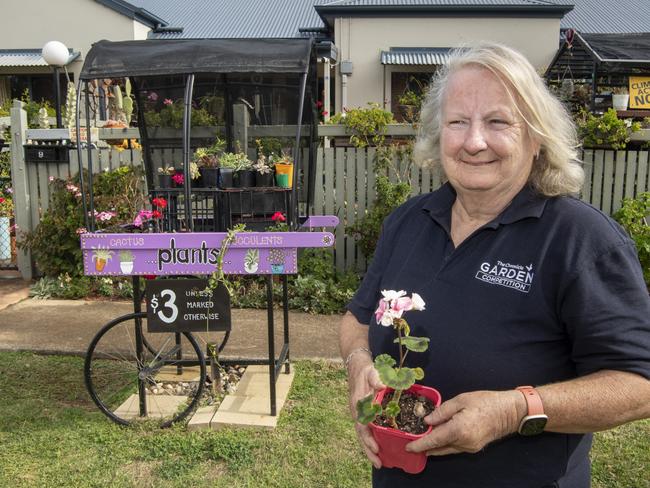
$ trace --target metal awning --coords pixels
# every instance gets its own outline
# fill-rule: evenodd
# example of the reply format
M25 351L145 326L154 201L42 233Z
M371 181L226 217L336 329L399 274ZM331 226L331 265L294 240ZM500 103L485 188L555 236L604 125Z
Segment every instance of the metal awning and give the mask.
M41 55L41 49L0 49L0 67L37 67L39 66L48 67L48 65ZM70 56L68 60L68 64L76 59L80 56L80 52L75 52L69 48Z
M395 48L391 47L389 51L381 51L381 64L386 65L442 65L447 63L449 58L449 52L451 48Z

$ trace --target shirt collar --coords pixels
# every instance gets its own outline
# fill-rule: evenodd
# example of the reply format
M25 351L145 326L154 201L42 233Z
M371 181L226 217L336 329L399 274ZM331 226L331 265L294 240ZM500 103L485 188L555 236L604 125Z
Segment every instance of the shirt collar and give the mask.
M526 185L515 197L509 205L494 219L484 226L490 228L496 228L500 225L510 224L526 218L541 218L548 199L534 190L531 186ZM422 206L422 209L430 214L431 218L449 232L451 224L451 208L456 198L456 192L448 181L437 191L431 193Z

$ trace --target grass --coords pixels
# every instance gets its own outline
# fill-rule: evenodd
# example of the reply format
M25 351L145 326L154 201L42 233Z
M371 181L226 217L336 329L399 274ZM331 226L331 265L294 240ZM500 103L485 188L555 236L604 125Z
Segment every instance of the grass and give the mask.
M83 386L82 358L34 355L29 353L0 353L0 486L25 487L280 487L361 487L370 485L370 468L357 445L352 424L347 413L345 375L340 366L322 362L298 362L292 390L275 430L228 429L188 432L181 426L165 430L155 430L145 426L122 428L111 423L95 409ZM594 451L593 488L648 488L650 476L650 421L642 421L597 435Z

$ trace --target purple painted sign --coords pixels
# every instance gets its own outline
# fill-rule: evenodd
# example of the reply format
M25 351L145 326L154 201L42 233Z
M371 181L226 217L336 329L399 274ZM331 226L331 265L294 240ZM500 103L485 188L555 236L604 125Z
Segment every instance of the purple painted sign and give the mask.
M163 233L141 234L89 234L81 234L81 248L83 252L84 271L86 275L112 276L121 275L208 275L216 270L221 244L227 233ZM225 274L293 274L297 272L297 248L329 247L334 244L334 235L328 232L240 232L224 256L223 269Z
M338 217L330 215L320 215L318 216L312 216L308 217L302 225L302 227L308 228L331 227L336 227L339 223Z

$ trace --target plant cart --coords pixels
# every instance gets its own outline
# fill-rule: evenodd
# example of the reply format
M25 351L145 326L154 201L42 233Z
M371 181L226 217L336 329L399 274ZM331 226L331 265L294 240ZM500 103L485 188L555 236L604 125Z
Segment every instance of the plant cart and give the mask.
M101 411L114 421L125 425L139 419L153 419L164 427L183 419L202 402L206 380L216 381L214 373L208 379L205 352L213 370L216 365L269 365L270 415L277 415L275 383L283 368L289 374L289 346L287 274L297 273L298 248L333 246L335 237L323 229L338 225L337 217L308 215L314 191L315 120L312 109L306 110L305 99L311 99L316 64L312 39L200 40L98 42L89 52L80 78L77 105L84 99L86 130L90 132L91 104L90 94L98 80L123 78L133 91L142 146L146 181L156 218L145 217L146 222L109 231L96 231L94 220L92 149L78 144L78 157L87 150L88 168L80 168L80 183L88 232L81 235L85 275L133 277L133 312L105 324L92 341L86 356L84 375L89 393ZM248 143L234 122L237 103L251 93L256 107L264 107L265 94L270 94L270 100L287 101L293 115L280 103L269 107L284 125L294 125L292 185L274 186L229 188L192 183L190 154L217 136L223 137L229 150ZM266 276L267 297L268 357L226 360L220 357L231 331L230 296L222 278L230 274ZM182 89L182 122L180 130L148 126L146 108L154 93L168 93ZM272 280L278 274L283 288L283 345L275 355ZM216 127L193 129L192 119L205 101L217 107ZM165 155L171 154L182 161L175 187L154 177L170 165ZM266 231L277 214L286 215L288 232ZM165 97L162 110L167 110L179 100ZM192 96L196 86L203 92L200 103ZM217 332L223 337L217 342L204 337ZM79 112L76 131L81 133ZM213 275L210 287L206 275Z

